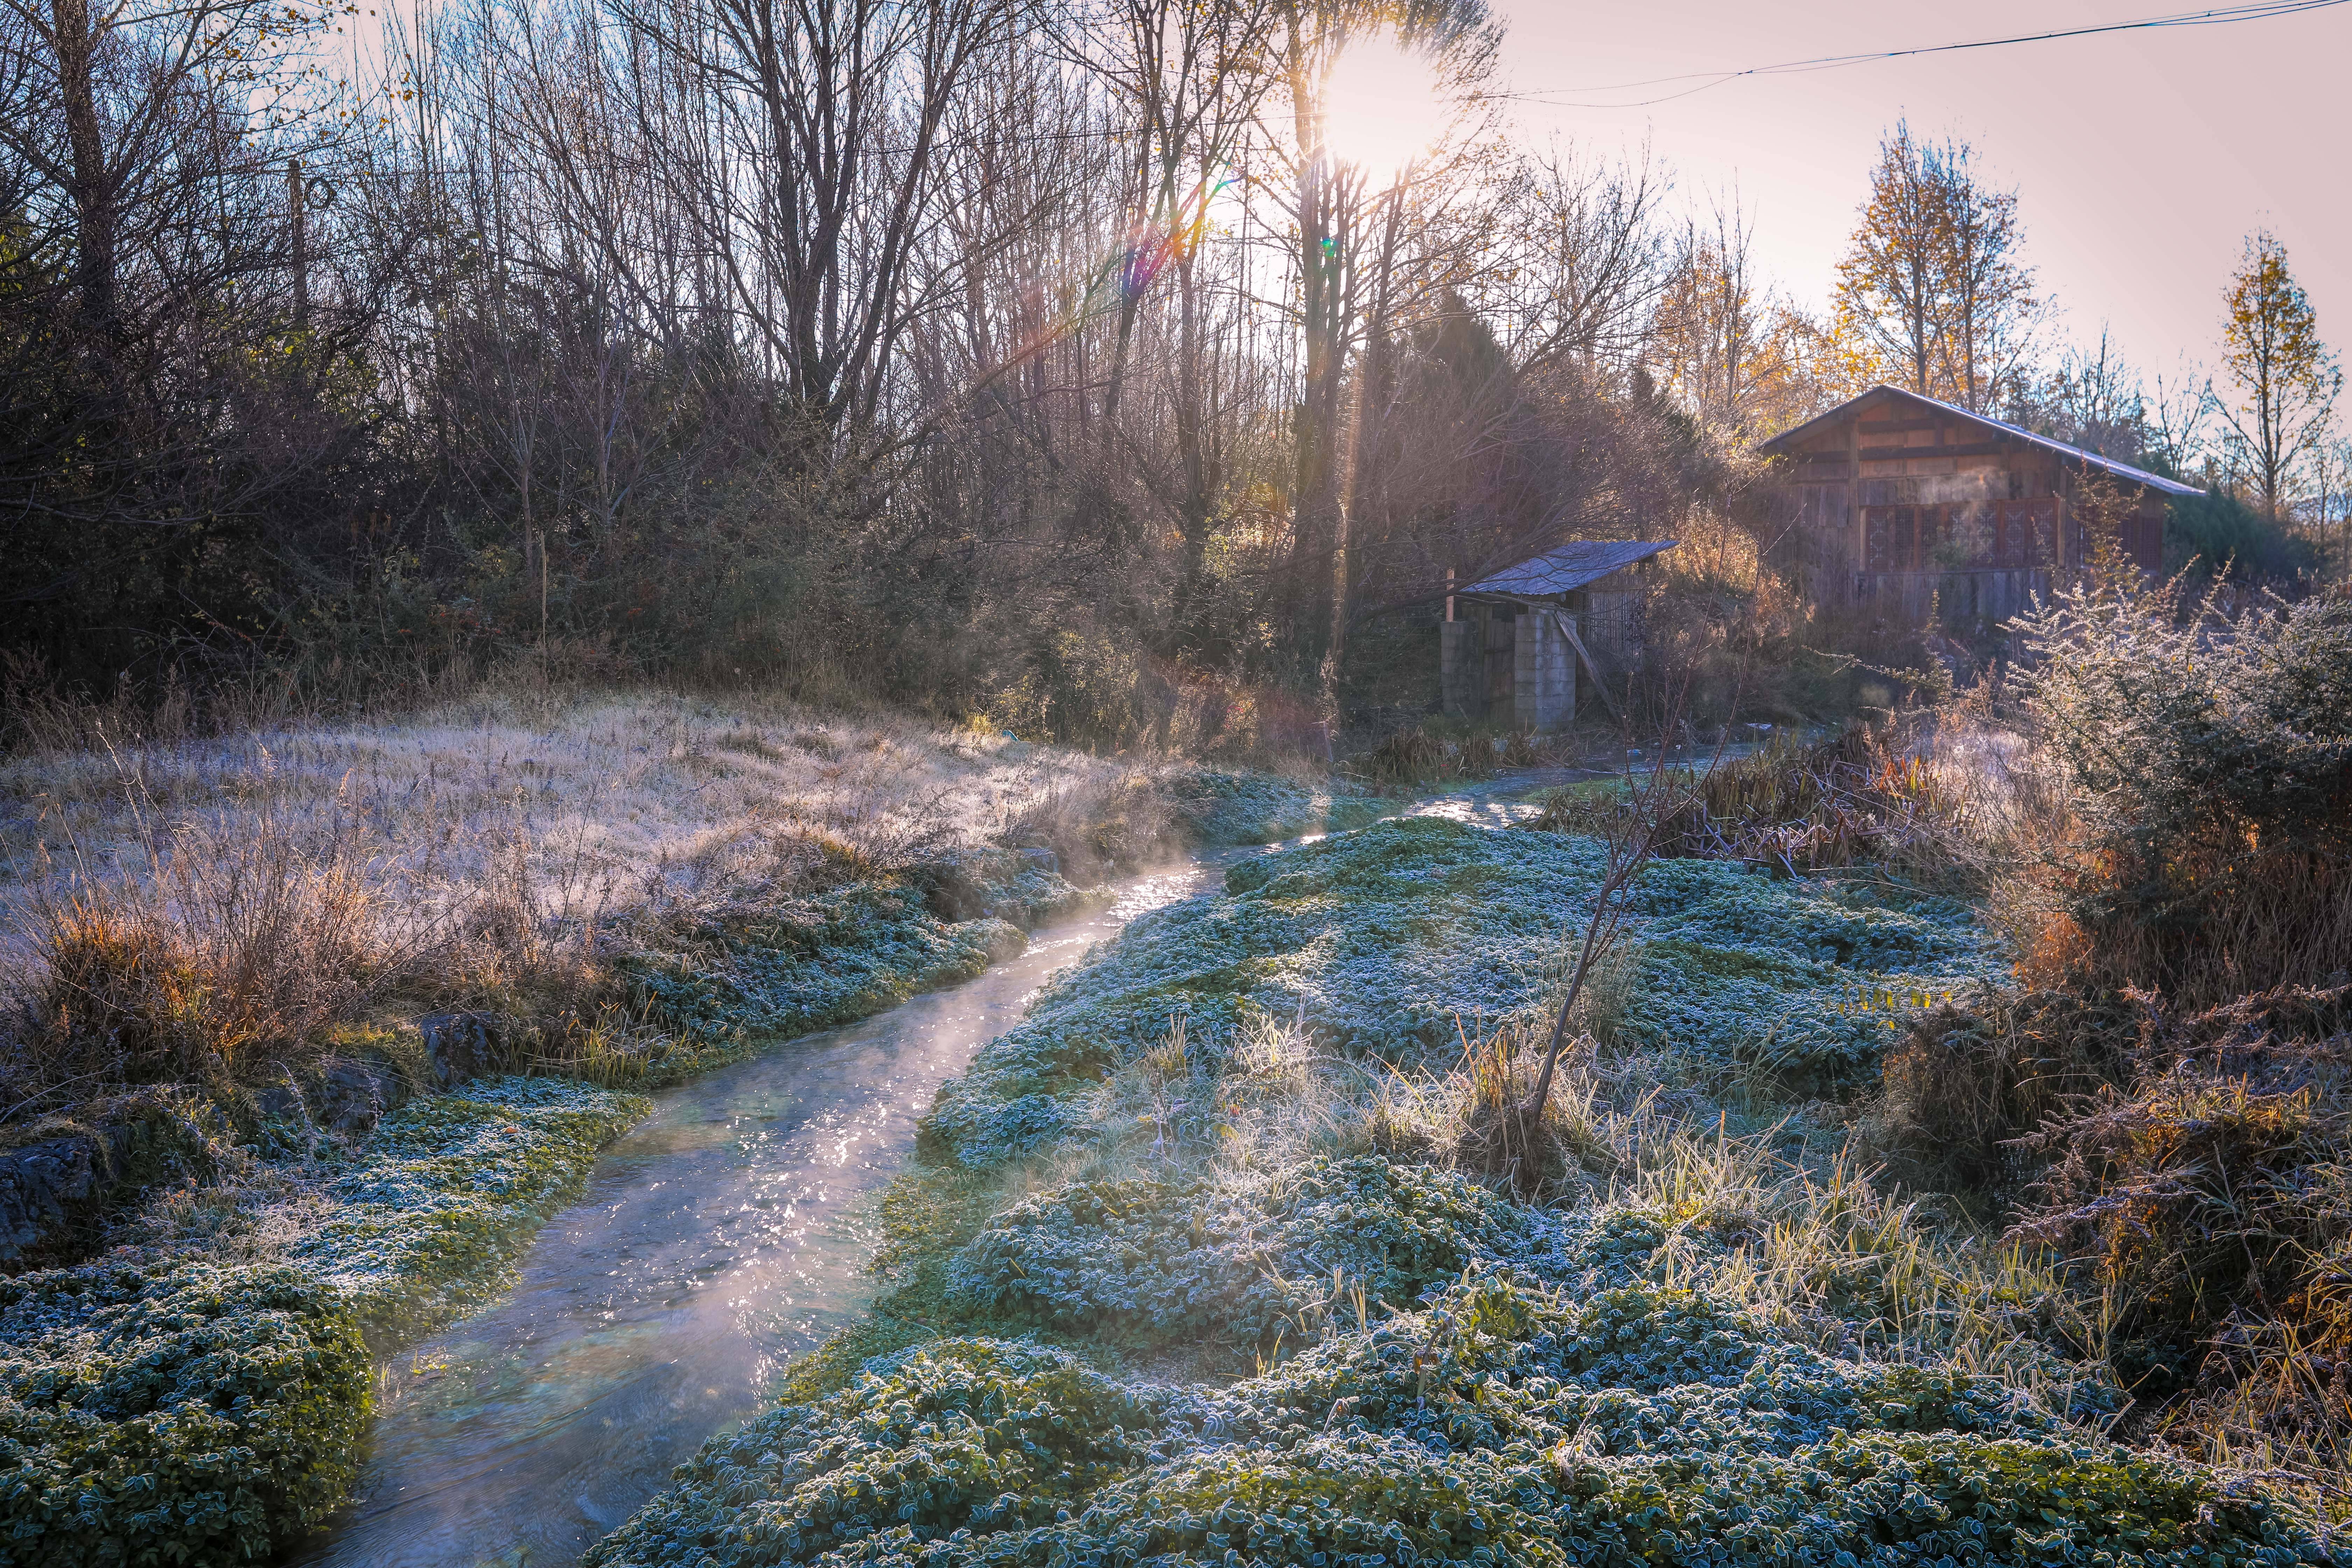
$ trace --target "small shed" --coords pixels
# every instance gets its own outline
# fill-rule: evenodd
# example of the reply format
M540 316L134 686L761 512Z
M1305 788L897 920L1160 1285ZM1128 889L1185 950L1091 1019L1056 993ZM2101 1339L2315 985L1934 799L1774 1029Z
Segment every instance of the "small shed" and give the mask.
M2165 515L2169 501L2200 494L2196 488L1942 400L1883 384L1759 445L1759 453L1778 460L1776 481L1816 600L1918 624L1927 616L1990 623L2014 615L2053 586L2053 574L2080 567L2090 555L2092 514L2110 512L2121 552L2151 574L2161 569Z
M1655 557L1679 542L1571 542L1458 585L1449 571L1441 645L1441 693L1445 712L1464 719L1507 718L1517 728L1541 732L1559 729L1576 715L1580 666L1605 700L1602 668L1629 669L1640 660L1644 601L1654 586Z

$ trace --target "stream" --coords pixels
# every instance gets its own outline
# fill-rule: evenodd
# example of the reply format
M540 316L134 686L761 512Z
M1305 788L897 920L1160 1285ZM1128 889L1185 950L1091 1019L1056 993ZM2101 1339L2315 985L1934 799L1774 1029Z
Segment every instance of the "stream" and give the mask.
M509 1296L400 1353L380 1373L370 1447L352 1499L333 1524L284 1559L297 1568L545 1568L572 1563L647 1500L709 1438L762 1409L783 1366L856 1318L874 1289L863 1267L879 1240L872 1201L901 1168L935 1090L984 1043L1017 1022L1042 982L1143 912L1204 892L1227 865L1259 849L1222 850L1111 884L1093 910L1036 931L1025 953L951 988L923 994L859 1023L809 1035L656 1096L654 1113L604 1152L583 1200L548 1223L526 1256ZM1500 825L1520 813L1511 798L1546 777L1527 773L1425 802L1416 809Z
M381 1373L369 1451L352 1500L331 1529L288 1555L290 1564L390 1568L539 1568L570 1563L642 1505L706 1439L762 1409L779 1371L857 1315L873 1289L863 1268L878 1238L872 1201L899 1170L940 1083L961 1070L979 1046L1013 1025L1037 985L1143 912L1202 892L1243 850L1214 854L1111 884L1106 903L1034 932L1026 952L950 989L925 994L859 1023L814 1034L656 1095L654 1113L604 1152L583 1200L548 1223L525 1258L512 1292L492 1307L401 1352Z

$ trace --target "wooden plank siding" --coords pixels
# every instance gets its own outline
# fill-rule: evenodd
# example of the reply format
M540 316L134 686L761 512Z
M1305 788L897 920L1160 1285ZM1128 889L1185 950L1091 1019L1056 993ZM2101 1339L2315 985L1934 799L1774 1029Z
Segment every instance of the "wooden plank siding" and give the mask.
M1932 612L1946 620L1993 621L2014 615L2086 560L2091 545L2074 503L2079 467L2048 445L1957 412L1921 413L1878 390L1824 417L1779 450L1779 478L1814 596L1823 602L1916 622ZM2161 570L2165 497L2149 488L2125 483L2133 509L2121 522L2119 542L2126 556L2151 574Z

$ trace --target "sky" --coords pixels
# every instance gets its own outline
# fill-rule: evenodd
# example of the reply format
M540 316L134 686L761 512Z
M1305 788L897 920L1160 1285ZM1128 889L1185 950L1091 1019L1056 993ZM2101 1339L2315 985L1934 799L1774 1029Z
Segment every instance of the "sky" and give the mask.
M2249 231L2266 226L2278 236L2316 311L2321 335L2352 361L2352 4L2274 19L2131 32L1740 79L1646 108L1549 107L1529 97L1513 101L1521 132L1539 141L1554 134L1601 152L1649 150L1673 171L1679 197L1701 202L1735 187L1754 218L1756 259L1791 298L1816 309L1825 301L1883 132L1906 117L1916 133L1966 139L1985 175L2018 190L2028 257L2064 312L2062 331L2095 341L2102 322L2142 374L2170 374L2180 353L2210 367L2219 360L2221 291ZM2168 0L1992 0L1969 7L1854 3L1774 5L1748 0L1687 0L1670 5L1490 0L1506 33L1502 59L1508 87L1522 94L1771 65L1789 60L2054 30L2165 15ZM1676 83L1618 93L1558 92L1561 101L1622 103L1693 85Z

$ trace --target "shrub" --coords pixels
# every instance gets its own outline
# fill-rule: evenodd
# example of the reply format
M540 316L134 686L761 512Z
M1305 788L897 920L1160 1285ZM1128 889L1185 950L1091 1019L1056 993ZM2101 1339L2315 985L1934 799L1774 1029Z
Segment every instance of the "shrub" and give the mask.
M16 1097L68 1087L85 1098L93 1086L195 1081L217 1085L262 1075L278 1060L310 1047L328 1026L354 1017L373 991L409 972L421 953L392 934L350 823L337 818L318 831L300 829L266 809L236 834L149 831L140 861L117 877L93 871L38 887L27 910L37 978L24 1010Z
M2201 1008L2283 984L2318 984L2352 969L2352 599L2339 594L2255 607L2231 623L2221 619L2210 598L2184 617L2171 595L2099 584L2061 595L2048 609L2014 623L2033 660L2016 679L2042 750L2063 781L2076 823L2045 871L2054 928L2040 940L2061 980L2078 975L2096 988L2156 988L2178 1005Z
M1883 1062L1878 1136L1912 1173L1937 1190L1973 1189L2010 1198L2039 1171L2039 1161L2020 1142L2096 1092L2126 1078L2138 1020L2128 1006L2049 989L2011 993L1989 985L1969 990L1920 1015Z
M2352 1293L2347 1288L2352 1248L2352 989L2255 994L2184 1020L2148 1016L2129 1089L2109 1089L2054 1118L2031 1142L2050 1163L2021 1228L2076 1260L2114 1305L2121 1334L2158 1341L2176 1364L2218 1346L2213 1371L2227 1374L2246 1358L2336 1362L2352 1352ZM2314 1388L2320 1405L2341 1405L2341 1394Z
M338 1291L301 1268L187 1264L155 1274L113 1265L38 1273L0 1282L0 1563L14 1568L65 1568L143 1563L230 1564L266 1559L281 1544L320 1523L351 1481L370 1403L371 1372L356 1321Z
M2207 581L2227 574L2239 582L2285 583L2305 575L2317 565L2317 552L2309 541L2294 535L2242 501L2216 489L2199 497L2174 500L2168 508L2164 533L2164 571L2168 574L2186 572Z

